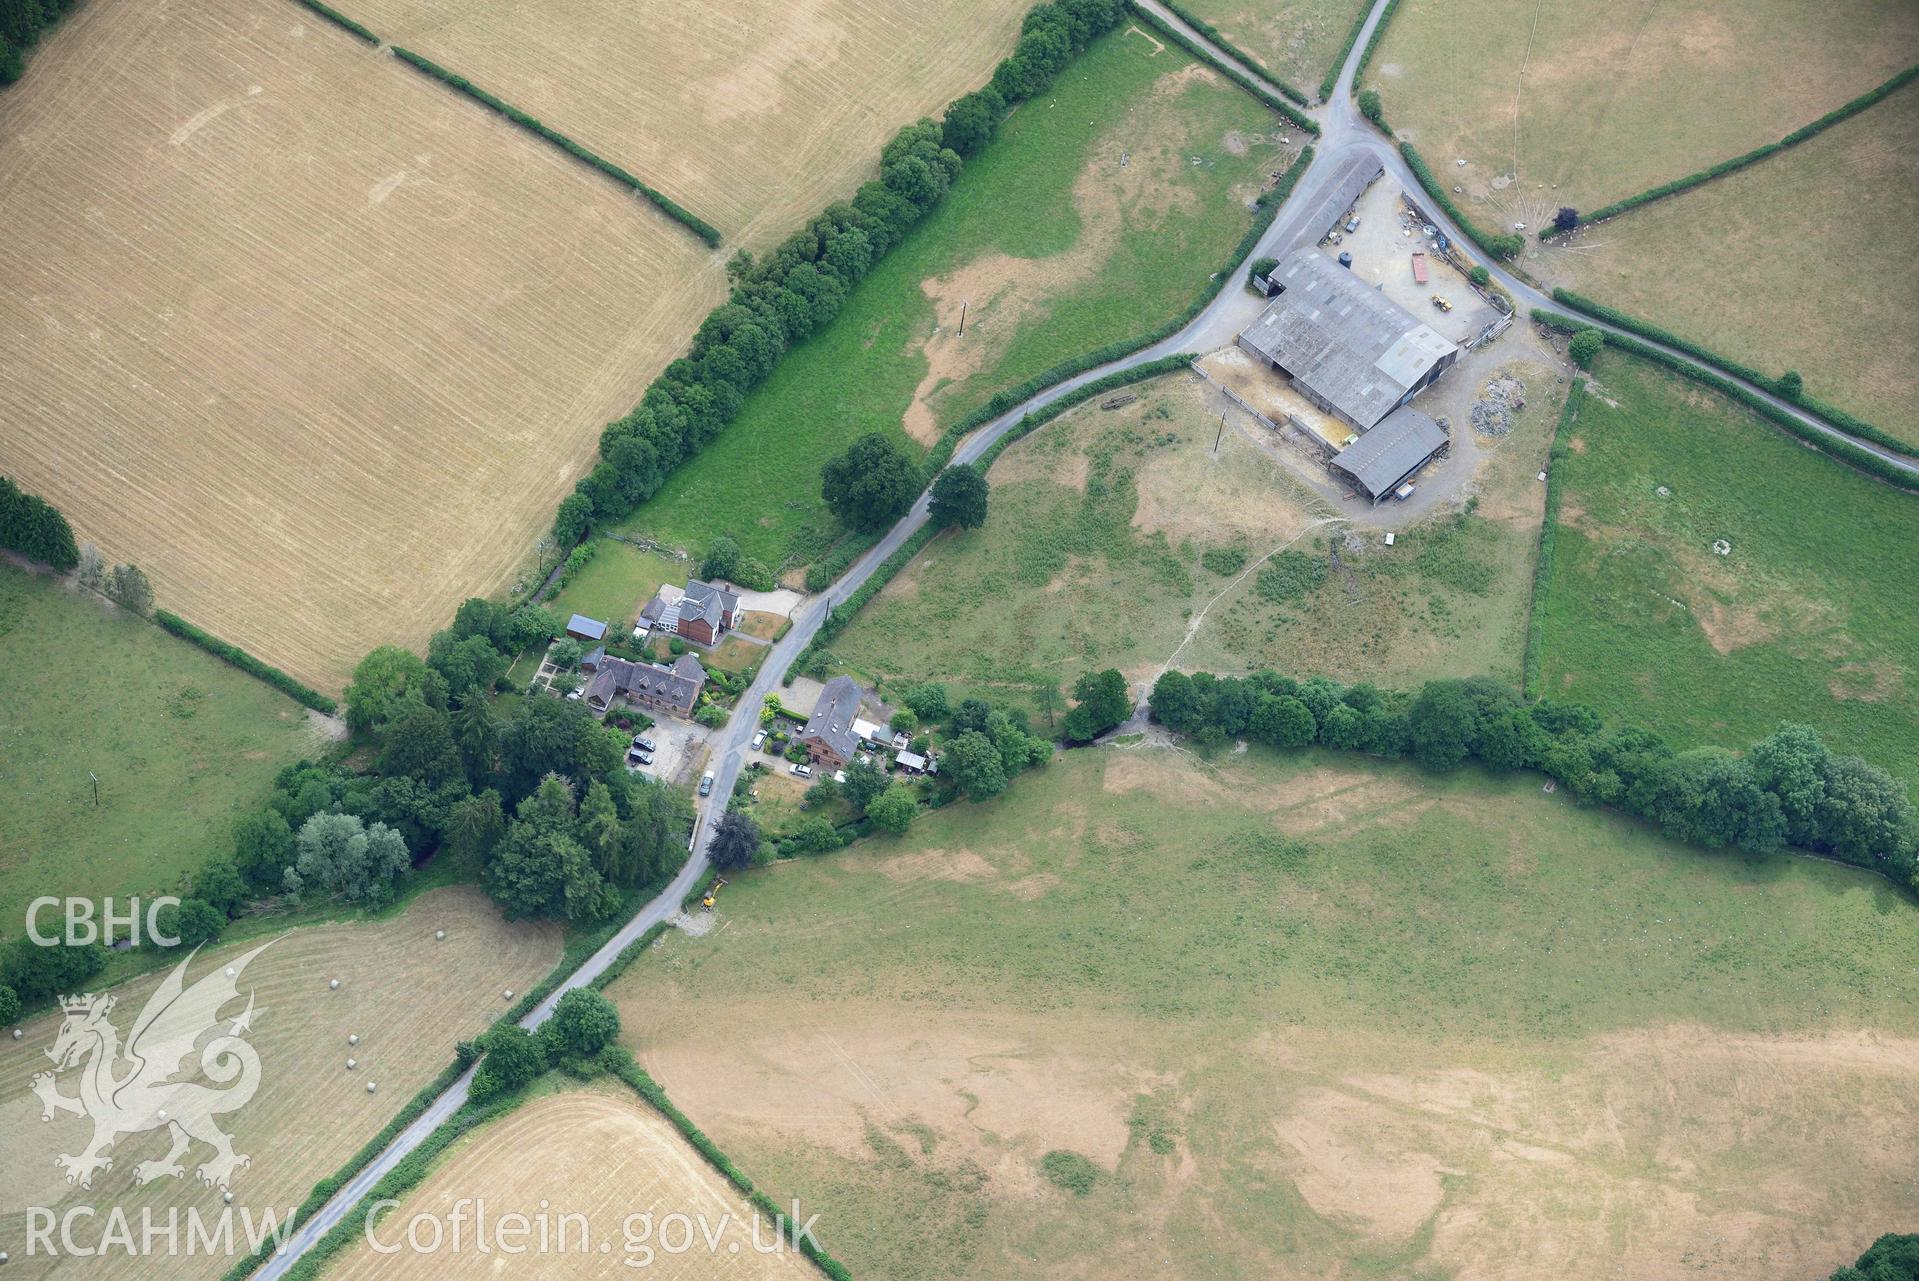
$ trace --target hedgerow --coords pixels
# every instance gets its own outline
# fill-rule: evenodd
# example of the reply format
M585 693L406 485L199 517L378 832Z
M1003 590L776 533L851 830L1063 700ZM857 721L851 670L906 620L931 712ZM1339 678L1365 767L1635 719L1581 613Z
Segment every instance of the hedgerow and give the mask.
M1362 7L1356 16L1347 36L1336 56L1329 67L1319 87L1319 97L1322 102L1329 100L1335 90L1340 73L1364 26L1370 11L1369 7ZM1364 69L1356 67L1355 82L1359 71Z
M1283 95L1302 106L1310 105L1308 97L1244 50L1231 42L1212 25L1174 0L1162 0L1163 5L1194 30L1207 38L1211 43L1281 91Z
M1608 205L1581 214L1578 224L1596 223L1651 203L1683 192L1743 169L1799 144L1862 111L1919 77L1919 64L1904 70L1877 87L1778 140L1686 176L1654 187ZM1554 224L1543 228L1537 233L1540 241L1549 241L1574 229Z
M1303 130L1315 136L1321 132L1318 124L1285 99L1267 92L1250 78L1232 67L1215 63L1205 50L1176 28L1169 25L1156 14L1128 0L1132 14L1202 63L1218 71L1261 102Z
M318 0L295 0L300 4L370 45L377 46L380 42L379 37L366 27Z
M1457 226L1483 251L1496 258L1509 260L1517 257L1524 245L1524 238L1516 233L1490 233L1473 223L1454 202L1410 142L1401 142L1400 151L1407 164L1424 189Z
M284 671L260 660L242 649L211 634L167 610L155 609L153 620L166 631L201 648L235 667L256 677L308 707L327 715L333 715L338 708L335 700L313 689Z
M1367 42L1355 71L1353 86L1358 86L1389 26L1401 0L1390 0L1382 12L1372 35ZM1356 37L1366 18L1363 11L1353 33ZM1336 79L1339 64L1335 64L1333 75Z
M1522 666L1522 688L1527 698L1536 699L1539 695L1545 603L1556 556L1556 536L1558 516L1563 492L1562 462L1569 457L1569 432L1577 417L1586 392L1586 381L1576 376L1558 419L1549 449L1544 513L1539 538Z
M459 75L415 52L396 45L392 52L408 64L496 111L506 118L641 194L667 215L690 229L709 246L718 247L722 237L716 229L665 195L625 170Z
M1919 477L1841 437L1832 436L1813 427L1771 401L1688 360L1626 334L1607 333L1606 345L1609 349L1623 351L1648 359L1729 397L1817 449L1853 467L1904 490L1919 492ZM1535 321L1562 332L1573 333L1589 326L1578 318L1537 308L1531 314Z
M1776 378L1712 351L1648 322L1563 288L1554 288L1552 297L1561 304L1680 351L1748 382L1767 388L1783 398L1793 401L1848 433L1899 453L1919 458L1919 448L1838 408L1829 406L1801 392L1792 395L1782 378Z

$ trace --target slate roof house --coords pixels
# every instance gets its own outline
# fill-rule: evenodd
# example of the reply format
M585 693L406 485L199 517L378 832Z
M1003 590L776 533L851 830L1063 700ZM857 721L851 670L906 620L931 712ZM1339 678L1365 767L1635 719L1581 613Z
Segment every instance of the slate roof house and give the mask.
M618 700L683 717L690 716L706 679L703 667L692 654L681 655L668 669L611 657L605 658L586 687L584 700L595 714L605 714Z
M843 675L832 678L824 685L812 712L796 739L806 750L814 765L833 770L841 769L853 759L861 740L855 725L864 691L852 678Z
M1279 292L1257 321L1240 335L1237 345L1289 374L1292 386L1311 402L1365 433L1435 380L1457 360L1460 348L1313 247L1291 252L1268 276Z
M738 594L719 586L698 579L690 579L675 601L670 585L663 587L641 612L641 622L649 628L707 645L715 644L725 632L737 626L740 613L740 598Z

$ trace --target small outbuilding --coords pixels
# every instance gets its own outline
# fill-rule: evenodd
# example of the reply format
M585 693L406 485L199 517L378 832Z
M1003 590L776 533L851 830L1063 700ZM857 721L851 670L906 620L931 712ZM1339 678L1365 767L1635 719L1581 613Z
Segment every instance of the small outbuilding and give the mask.
M604 641L608 628L608 623L575 613L571 616L566 626L566 634L576 639L597 644Z
M1329 465L1334 474L1350 482L1374 504L1390 496L1432 459L1449 448L1449 435L1429 416L1404 406L1391 413L1332 459Z

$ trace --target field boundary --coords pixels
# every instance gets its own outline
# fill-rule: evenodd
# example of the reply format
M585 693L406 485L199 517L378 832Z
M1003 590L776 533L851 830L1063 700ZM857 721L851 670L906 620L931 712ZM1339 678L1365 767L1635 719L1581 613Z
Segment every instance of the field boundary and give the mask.
M1522 694L1529 700L1538 700L1543 651L1543 626L1546 596L1556 556L1557 521L1563 493L1560 463L1570 457L1570 447L1563 438L1576 420L1588 386L1584 377L1575 376L1549 442L1544 509L1538 540L1522 665Z
M713 226L626 170L436 62L399 45L393 45L389 48L395 56L416 69L495 111L523 129L539 137L642 195L662 212L690 230L710 247L719 247L722 235Z
M1213 25L1196 15L1175 0L1159 0L1165 8L1220 49L1275 87L1286 97L1303 107L1310 105L1308 98L1299 90L1274 72L1270 68L1222 35Z
M1829 128L1862 112L1919 77L1919 64L1914 64L1873 89L1780 139L1704 169L1624 198L1583 215L1573 227L1561 228L1556 224L1540 229L1537 239L1547 242L1585 226L1597 224L1643 206L1687 191L1744 169L1812 138Z
M1314 149L1309 144L1277 182L1259 197L1261 209L1225 264L1184 314L1136 338L1117 341L1059 364L993 396L975 410L946 430L929 452L924 464L929 479L945 466L961 442L980 426L1053 386L1086 371L1133 354L1174 335L1198 316L1238 274L1237 270L1278 216L1280 209L1313 159Z
M1894 464L1843 438L1827 435L1741 385L1650 344L1623 334L1605 333L1605 346L1655 362L1730 398L1804 442L1840 462L1906 492L1919 493L1919 479ZM1570 334L1590 327L1578 318L1535 307L1531 314L1534 320L1548 328Z
M1184 33L1132 0L1128 0L1128 10L1134 17L1150 26L1203 65L1219 72L1263 104L1278 113L1304 131L1316 137L1322 132L1320 126L1291 102L1280 96L1268 92L1244 72L1211 56ZM1238 58L1237 51L1225 50ZM1191 21L1181 14L1182 21Z
M1400 4L1400 0L1390 0L1381 12L1378 22L1362 53L1355 68L1352 82L1355 92L1359 91L1362 79ZM1368 13L1363 12L1346 47L1349 52L1365 22ZM1336 80L1339 64L1335 64L1333 79ZM1346 54L1343 50L1341 57L1342 64Z
M319 0L294 0L299 4L370 45L377 47L381 42L380 37L368 28Z
M1494 233L1486 231L1471 220L1444 189L1411 142L1399 142L1399 150L1408 166L1427 193L1480 250L1497 260L1511 261L1516 259L1524 245L1524 238L1516 233ZM1374 122L1390 136L1392 132L1382 119Z
M165 609L154 609L153 620L161 629L195 646L258 679L307 707L328 716L336 714L338 705L334 699L315 690L283 670L259 659L243 649L212 634Z
M1555 288L1551 296L1558 303L1677 350L1733 376L1769 389L1781 397L1795 402L1847 432L1901 454L1919 458L1919 448L1851 415L1801 392L1795 395L1789 393L1782 379L1772 378L1757 370L1701 346L1653 324L1564 288Z

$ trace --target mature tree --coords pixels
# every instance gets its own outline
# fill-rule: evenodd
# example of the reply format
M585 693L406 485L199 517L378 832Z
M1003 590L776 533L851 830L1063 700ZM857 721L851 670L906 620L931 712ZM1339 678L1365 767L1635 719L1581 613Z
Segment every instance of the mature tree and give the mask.
M422 703L414 705L389 724L378 768L383 775L414 777L435 789L450 780L464 776L464 761L454 740L451 721L446 712Z
M951 742L943 759L943 769L969 798L977 800L989 798L1004 790L1008 781L999 749L984 732L969 731L961 734Z
M472 1081L469 1096L478 1103L524 1087L545 1072L547 1065L543 1049L532 1034L516 1024L504 1023L489 1029L478 1041L484 1055Z
M1818 808L1815 845L1848 860L1888 870L1912 859L1919 832L1905 785L1893 779L1887 772L1856 757L1832 757L1825 770L1825 793Z
M589 530L594 512L593 502L586 494L577 492L570 495L560 503L556 513L553 528L553 536L556 543L562 550L571 548L580 542Z
M912 790L904 784L895 782L867 806L867 815L876 826L889 833L898 834L907 830L917 813L917 800Z
M951 102L944 116L941 137L944 145L963 157L973 155L990 139L1006 109L1006 102L997 90L989 86Z
M21 1001L30 1003L53 995L77 991L105 965L108 951L101 945L42 947L23 934L10 944L0 962L0 984L13 989Z
M1204 721L1205 712L1204 705L1190 677L1184 673L1168 670L1157 679L1149 697L1149 705L1153 718L1177 733L1191 733Z
M1576 228L1580 223L1580 215L1574 207L1563 206L1558 208L1554 216L1554 225L1560 232L1568 232Z
M604 879L577 833L574 793L566 779L551 774L517 808L516 819L494 851L487 869L487 889L509 919L539 916L572 920L599 920L618 903L618 894Z
M709 850L709 859L714 867L723 872L739 872L750 865L760 846L762 838L758 824L742 810L730 809L723 816L714 831Z
M1435 680L1427 683L1408 711L1408 721L1413 753L1423 764L1436 769L1451 769L1466 760L1478 738L1478 708L1461 680Z
M922 722L932 722L940 720L951 714L951 706L946 688L943 684L935 682L925 682L908 687L901 696L903 702L919 716Z
M179 947L192 948L215 939L227 923L226 914L205 900L198 898L186 898L177 905L167 904L158 914L157 923L162 936L177 938Z
M721 535L709 548L699 567L700 576L704 579L714 581L734 579L742 560L742 552L737 542L729 536Z
M676 865L683 858L694 817L693 799L684 791L647 778L621 774L614 777L624 782L625 811L619 846L609 857L603 871L614 884L629 888L644 884Z
M889 722L890 728L899 733L904 733L910 736L919 730L919 716L909 707L903 707L895 712Z
M593 717L582 701L542 698L525 700L500 735L500 759L510 799L529 795L548 774L557 774L579 785L620 768L620 746Z
M247 893L246 883L232 858L225 855L215 855L205 860L192 878L192 895L218 909L224 918L230 915L245 900Z
M104 589L107 597L124 610L143 617L151 614L154 607L154 594L146 575L136 565L115 565L107 576Z
M814 814L807 817L798 824L786 843L788 847L800 853L811 854L823 853L839 848L840 842L837 832L831 821L821 815Z
M1476 265L1469 270L1468 275L1469 282L1475 286L1482 288L1487 287L1492 279L1489 269L1482 265Z
M396 646L380 646L368 653L355 668L354 677L343 692L348 725L357 732L379 732L408 709L425 701L424 688L427 670L423 661L410 651Z
M1358 96L1359 109L1365 118L1376 125L1384 126L1383 105L1381 97L1376 90L1368 89L1362 91Z
M1788 400L1797 401L1803 393L1803 377L1796 371L1788 370L1775 381L1774 388L1777 394Z
M846 767L844 780L839 783L841 796L858 812L864 813L871 802L885 790L888 782L886 774L876 766L868 762L855 761Z
M1263 741L1277 748L1294 748L1307 746L1315 742L1318 732L1318 724L1310 708L1298 697L1269 695L1260 696L1252 714L1249 729Z
M286 817L276 810L263 810L247 814L236 821L234 829L234 861L241 875L256 887L277 891L286 868L292 864L296 851L294 834Z
M1806 725L1782 724L1775 732L1755 745L1746 756L1760 785L1778 797L1787 826L1787 837L1791 844L1810 848L1819 838L1819 817L1826 795L1826 779L1832 756L1816 731Z
M1881 1235L1852 1265L1843 1266L1832 1274L1830 1281L1919 1281L1919 1234L1889 1234Z
M889 526L911 506L923 483L918 467L910 457L887 437L874 432L858 439L843 453L826 463L822 470L822 496L829 507L847 527L863 532L875 532Z
M0 984L0 1025L9 1025L15 1022L21 1012L21 1000L13 988L4 984Z
M539 1029L539 1040L549 1059L569 1055L585 1057L597 1054L618 1036L620 1021L617 1011L610 1001L596 989L581 987L569 990L558 1001L552 1015Z
M483 632L458 637L456 629L448 629L436 634L430 641L427 664L445 680L449 695L457 700L490 691L509 666L509 660Z
M1330 747L1349 750L1360 747L1363 731L1363 714L1352 706L1342 703L1329 710L1324 720L1319 723L1318 736L1320 743Z
M1601 330L1591 327L1583 327L1573 336L1569 344L1569 354L1574 363L1581 369L1588 369L1603 347L1605 338Z
M953 465L943 470L935 480L930 497L929 513L932 524L937 528L955 526L975 530L984 524L988 513L989 487L982 473L976 468L966 465Z
M310 817L298 832L295 869L305 889L317 888L352 902L364 902L377 906L390 900L394 881L411 869L407 848L400 835L379 821L367 827L357 815L322 813Z
M619 861L624 836L620 817L610 789L604 782L596 780L589 784L580 804L576 830L577 837L589 852L596 867L604 877Z
M443 835L443 851L446 857L475 868L483 866L506 829L500 794L491 788L458 801L449 811Z
M104 592L107 568L103 557L96 546L89 542L80 547L76 578L79 587L89 591Z
M1118 669L1109 669L1083 674L1075 684L1074 693L1078 703L1067 715L1062 726L1062 736L1069 742L1089 742L1125 721L1133 711L1132 697L1124 678Z
M494 719L492 699L476 689L464 699L454 715L454 730L469 779L477 783L491 773L498 756L498 730Z

